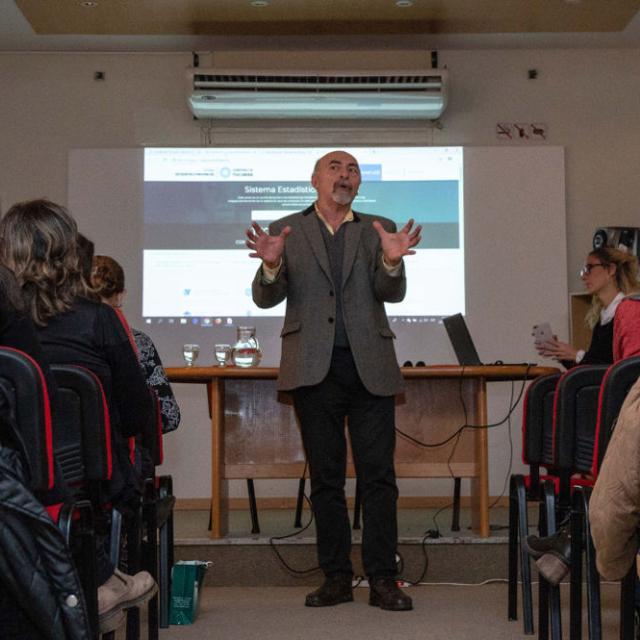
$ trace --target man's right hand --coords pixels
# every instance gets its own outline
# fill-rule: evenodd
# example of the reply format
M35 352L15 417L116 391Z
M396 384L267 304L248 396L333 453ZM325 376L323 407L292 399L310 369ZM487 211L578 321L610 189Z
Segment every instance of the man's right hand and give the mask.
M271 236L263 231L258 223L253 222L251 228L246 231L246 246L251 250L250 257L261 259L268 268L273 269L277 268L280 264L285 245L285 241L291 230L291 226L286 226L278 236Z

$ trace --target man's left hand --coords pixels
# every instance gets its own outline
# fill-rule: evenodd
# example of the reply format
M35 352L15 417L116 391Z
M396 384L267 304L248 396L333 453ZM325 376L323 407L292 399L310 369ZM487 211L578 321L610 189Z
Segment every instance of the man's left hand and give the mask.
M422 226L418 225L412 230L414 220L410 219L407 223L400 231L393 233L386 232L382 225L379 221L374 221L373 226L379 235L381 240L381 246L386 264L390 266L397 266L405 255L412 255L416 252L411 249L420 242Z

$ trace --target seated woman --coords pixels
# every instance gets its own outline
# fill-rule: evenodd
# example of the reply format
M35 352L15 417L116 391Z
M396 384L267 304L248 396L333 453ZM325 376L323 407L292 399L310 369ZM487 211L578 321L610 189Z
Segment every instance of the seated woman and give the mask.
M27 310L36 327L45 354L51 363L81 365L96 373L104 388L111 416L112 448L114 460L112 478L108 484L106 498L112 505L125 506L139 497L139 480L129 460L126 438L138 434L153 414L145 382L126 334L113 310L106 305L88 299L88 288L81 275L77 249L77 228L74 220L63 207L45 199L15 204L0 221L0 235L3 239L1 252L2 261L13 271L20 286ZM146 571L129 577L116 569L108 561L105 544L99 544L97 548L100 620L102 633L121 617L122 610L148 600L158 590L155 581Z
M32 492L22 446L14 437L15 429L11 409L0 392L0 507L2 511L2 526L0 532L0 634L4 640L45 640L49 638L87 638L90 631L83 599L78 596L78 607L63 606L63 602L71 594L81 594L81 589L69 550L62 534L47 516L43 505L61 502L64 498L63 480L56 474L56 488L42 495ZM24 311L19 287L12 273L0 265L0 346L21 350L35 360L45 376L51 402L55 401L55 386L31 319ZM56 567L55 571L49 570L52 565Z
M138 354L139 360L148 385L155 391L160 402L162 418L162 433L167 433L178 428L180 421L180 410L163 367L160 357L154 344L150 337L138 329L132 327L131 331ZM99 295L103 302L117 310L121 309L126 291L124 270L116 260L108 256L98 255L93 257L93 265L91 277L91 283L95 292Z
M613 349L614 319L618 306L625 296L639 288L638 275L638 261L636 257L616 249L602 247L589 253L580 275L588 293L593 295L592 305L584 320L592 330L592 339L587 351L579 350L567 343L555 339L535 346L540 355L558 360L568 369L578 364L610 364L614 362Z

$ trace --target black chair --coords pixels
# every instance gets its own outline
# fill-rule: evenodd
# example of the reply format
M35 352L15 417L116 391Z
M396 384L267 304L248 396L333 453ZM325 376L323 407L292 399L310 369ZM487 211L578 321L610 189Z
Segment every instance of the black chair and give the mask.
M587 574L587 607L590 637L598 637L600 620L599 578L595 565L595 554L589 528L589 508L590 488L582 488L575 492L571 515L571 639L580 638L582 623L582 560L584 555ZM608 368L600 386L598 401L595 446L593 450L590 473L595 483L618 415L631 386L640 378L640 357L633 357L619 362ZM634 640L635 567L631 569L630 576L621 581L620 614L620 639L625 640Z
M44 496L44 492L55 487L54 453L60 431L60 422L57 414L55 426L52 420L50 401L46 382L42 371L37 363L25 353L8 347L0 347L0 390L11 405L12 421L16 426L14 437L20 448L29 470L30 488L36 496ZM57 523L76 561L89 621L91 638L98 638L98 618L97 589L95 577L95 549L92 505L89 501L78 499L45 507L53 521Z
M120 542L121 514L106 503L106 499L103 495L103 483L112 477L112 437L109 413L106 398L100 380L93 372L83 367L70 365L52 365L51 369L57 383L59 402L59 418L54 442L56 455L66 481L76 498L89 500L95 510L110 510L111 525L111 559L117 567ZM84 559L81 564L83 580L87 585L87 592L96 593L96 626L97 622L97 592L95 558L95 542L92 542L91 560ZM112 632L103 636L110 638L115 637Z
M140 553L136 555L136 561L153 576L158 584L158 594L148 602L148 640L156 640L158 636L158 628L168 628L171 584L171 571L174 561L174 514L175 498L173 494L172 476L158 476L155 469L163 463L162 418L160 404L154 390L150 390L155 411L154 421L147 426L139 438L136 446L140 445L139 454L145 456L151 467L145 475L145 487L140 520L136 523L139 527L137 541L141 546ZM132 633L127 636L129 640L137 636ZM142 465L144 471L148 465Z
M54 488L53 427L48 392L45 380L39 366L26 354L18 350L7 347L0 347L0 385L10 403L14 421L19 428L14 435L25 455L30 477L30 488L36 492Z
M555 520L567 521L575 510L580 510L583 503L587 498L594 480L591 476L592 462L596 444L598 407L601 384L608 368L606 365L577 366L562 375L558 383L554 400L554 465L559 477L559 488L548 483L544 484L545 512L548 520L540 535L553 535L556 531ZM561 626L559 586L550 585L540 575L539 610L541 625L549 623L553 640L560 640L562 633ZM601 637L601 626L599 614L599 584L593 578L595 571L594 553L592 546L587 549L587 572L588 588L594 603L598 603L589 619L589 634L592 639ZM575 589L573 582L582 578L579 570L572 577L572 600L571 615L573 619L575 604ZM571 629L575 629L572 621Z
M520 565L520 574L522 591L524 634L534 633L530 561L523 544L529 532L527 505L529 501L539 502L542 496L541 482L553 476L553 404L556 386L560 377L560 372L536 378L528 387L524 401L522 429L523 462L530 466L528 475L512 474L510 481L509 508L509 539L508 574L509 578L508 601L508 619L517 620L518 563ZM547 471L547 475L541 475L541 467Z

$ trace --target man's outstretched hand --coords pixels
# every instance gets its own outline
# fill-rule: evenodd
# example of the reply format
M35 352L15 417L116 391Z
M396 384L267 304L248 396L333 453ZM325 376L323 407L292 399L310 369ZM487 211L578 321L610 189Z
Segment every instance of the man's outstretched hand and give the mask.
M397 266L405 255L412 255L416 253L412 248L416 246L421 240L421 225L416 226L412 231L414 220L410 219L402 229L395 233L386 232L382 225L379 221L374 221L373 226L379 235L381 240L381 246L385 262L390 266Z
M258 258L262 260L268 268L278 268L284 251L285 241L291 230L291 226L286 226L278 236L271 236L265 232L258 223L253 222L251 227L246 232L247 239L245 242L246 246L253 252L248 255L253 258Z

